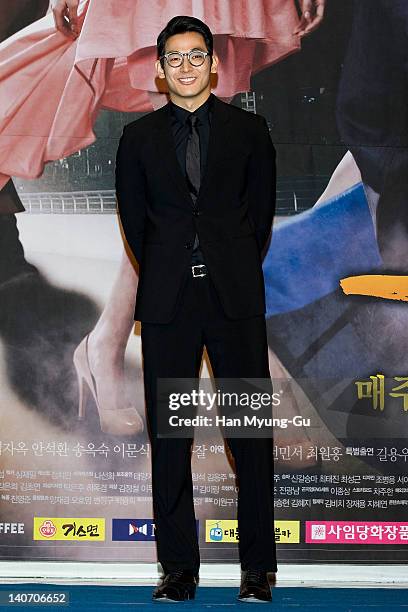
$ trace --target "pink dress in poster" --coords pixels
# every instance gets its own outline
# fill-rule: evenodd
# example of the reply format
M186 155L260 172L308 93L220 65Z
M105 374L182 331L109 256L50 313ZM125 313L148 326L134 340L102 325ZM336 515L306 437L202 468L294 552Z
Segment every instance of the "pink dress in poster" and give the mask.
M219 77L213 93L222 98L231 99L237 92L250 90L250 76L300 48L300 38L292 33L299 22L294 0L153 0L81 0L79 7L81 34L74 41L55 29L52 12L0 43L0 190L12 175L30 179L40 176L47 161L63 158L91 144L95 139L93 125L100 108L131 112L147 112L159 107L168 101L164 92L159 92L154 68L157 35L175 14L193 15L205 21L213 32L215 49L220 58Z

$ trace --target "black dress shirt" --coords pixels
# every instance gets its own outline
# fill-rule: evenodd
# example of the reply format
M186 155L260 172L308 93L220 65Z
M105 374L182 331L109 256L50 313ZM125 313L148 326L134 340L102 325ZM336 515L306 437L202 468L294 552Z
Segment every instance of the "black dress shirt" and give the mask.
M190 132L188 121L191 112L171 102L171 125L175 146L177 158L184 177L186 177L186 157L187 143ZM199 108L195 110L193 114L197 116L199 120L197 127L200 138L200 166L201 182L204 175L207 160L210 134L213 99L213 93L209 97ZM192 265L197 265L204 264L204 258L196 235L192 256Z

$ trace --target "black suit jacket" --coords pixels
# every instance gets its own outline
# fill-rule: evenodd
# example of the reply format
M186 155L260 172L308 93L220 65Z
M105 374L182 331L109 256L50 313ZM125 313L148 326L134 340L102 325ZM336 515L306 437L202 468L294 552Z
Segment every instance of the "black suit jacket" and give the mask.
M191 271L191 257L194 238L197 232L206 264L226 315L236 320L265 313L265 300L261 256L270 234L275 205L275 153L265 119L227 104L215 97L214 102L207 162L195 210L177 159L171 131L169 105L125 126L119 145L116 162L116 190L119 212L126 239L139 265L139 283L136 303L135 320L154 323L169 323L174 316L184 282Z

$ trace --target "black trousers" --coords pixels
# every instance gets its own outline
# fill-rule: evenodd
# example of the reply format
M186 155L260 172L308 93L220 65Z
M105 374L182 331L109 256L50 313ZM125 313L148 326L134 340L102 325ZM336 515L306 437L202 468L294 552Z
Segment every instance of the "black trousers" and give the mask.
M191 467L191 438L157 438L157 378L194 378L198 376L205 345L215 378L269 378L268 353L264 316L238 320L227 319L209 277L193 278L189 276L183 291L176 316L169 324L142 323L141 331L147 415L151 433L153 505L155 521L158 559L166 573L175 569L189 569L198 574L200 560L195 521ZM273 490L273 439L229 438L228 443L235 460L239 490L238 503L239 551L242 570L253 568L276 572L276 553L274 535Z

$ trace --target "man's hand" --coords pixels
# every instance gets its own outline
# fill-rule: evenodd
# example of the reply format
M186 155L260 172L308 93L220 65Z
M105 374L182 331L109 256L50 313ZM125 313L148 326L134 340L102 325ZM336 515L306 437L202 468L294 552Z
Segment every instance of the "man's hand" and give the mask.
M79 0L51 0L51 8L53 13L55 25L58 31L69 37L76 39L79 34L78 16L77 13Z
M298 35L302 37L311 33L320 25L323 20L326 0L298 0L301 13L301 19L293 34Z

